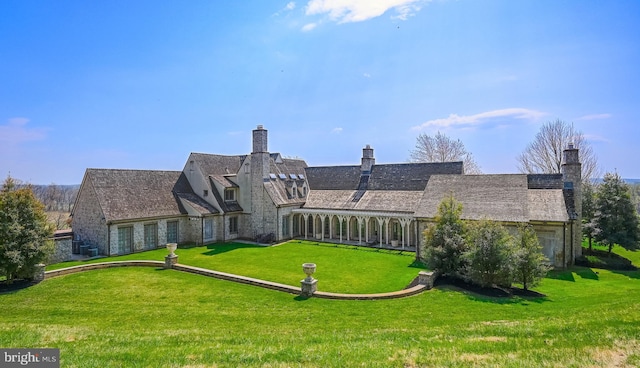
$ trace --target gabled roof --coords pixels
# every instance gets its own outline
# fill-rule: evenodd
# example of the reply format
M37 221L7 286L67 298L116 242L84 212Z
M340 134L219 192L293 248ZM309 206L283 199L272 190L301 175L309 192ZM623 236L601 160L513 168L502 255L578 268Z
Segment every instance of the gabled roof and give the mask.
M361 173L360 166L325 166L323 167L309 167L305 169L307 180L311 190L356 190L359 182Z
M366 211L387 212L406 212L410 213L414 212L422 196L423 191L366 191L358 201L353 200L356 191L350 190L314 190L309 193L306 203L302 207L308 209L321 209L344 210Z
M106 221L128 220L157 217L176 216L187 213L176 197L186 197L194 193L181 171L132 170L106 169L87 169L85 179L95 191ZM193 202L201 205L208 210L216 210L198 202L194 197Z
M504 175L438 175L432 176L423 195L415 215L422 218L434 218L437 214L438 205L446 196L451 195L464 206L461 218L475 220L486 218L496 221L507 222L552 221L566 221L567 217L563 194L561 189L529 189L530 182L527 174L508 174Z
M409 163L395 164L373 165L368 185L368 190L390 190L409 191L424 190L431 175L448 174L463 174L463 162L447 162L439 163Z
M423 191L431 175L448 174L463 174L463 162L448 162L446 163L412 163L390 164L373 165L365 190ZM310 167L305 169L311 190L357 190L360 184L361 172L361 166L336 166Z
M307 198L302 197L300 190L298 190L295 196L291 195L294 184L299 189L305 184L304 180L290 178L293 173L297 178L301 175L305 175L305 169L308 166L304 160L282 158L282 162L278 162L274 159L282 156L278 154L270 154L270 173L275 175L276 179L264 178L264 187L270 197L276 206L287 205L296 205L303 204ZM280 174L284 174L285 179L280 179Z
M247 155L232 155L232 156L212 154L196 153L191 153L190 159L202 169L204 175L218 175L235 174L239 171L241 163Z

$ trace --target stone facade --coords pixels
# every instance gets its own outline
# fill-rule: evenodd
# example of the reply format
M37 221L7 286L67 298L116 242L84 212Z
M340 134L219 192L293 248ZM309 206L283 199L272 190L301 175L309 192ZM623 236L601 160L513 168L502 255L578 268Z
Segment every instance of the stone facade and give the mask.
M70 260L72 257L72 245L73 237L71 234L66 236L60 237L56 237L53 239L54 243L54 252L49 257L48 261L51 265L51 263L58 263Z
M72 226L74 235L77 240L81 240L88 244L97 246L100 254L108 255L110 253L108 249L108 227L97 195L94 189L90 183L83 182L78 194L72 213Z

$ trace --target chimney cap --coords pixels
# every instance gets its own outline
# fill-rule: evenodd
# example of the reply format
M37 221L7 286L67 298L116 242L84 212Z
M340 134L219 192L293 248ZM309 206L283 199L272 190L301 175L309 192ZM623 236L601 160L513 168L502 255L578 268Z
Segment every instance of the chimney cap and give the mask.
M568 149L574 149L575 147L574 148L574 144L573 142L569 142L568 145Z
M259 124L261 125L257 125L257 130L263 130L264 129L263 125Z
M371 149L371 146L368 144L367 143L365 149Z

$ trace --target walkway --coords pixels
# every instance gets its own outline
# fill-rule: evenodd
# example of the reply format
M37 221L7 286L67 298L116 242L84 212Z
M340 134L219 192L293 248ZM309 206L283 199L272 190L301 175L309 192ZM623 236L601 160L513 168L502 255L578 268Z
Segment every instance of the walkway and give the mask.
M301 294L301 288L283 284L217 271L191 266L179 264L175 264L171 268L178 271L192 273L224 280L236 282L299 295ZM315 297L329 299L352 300L372 300L402 298L415 295L431 288L433 284L433 280L430 282L421 283L410 288L394 292L371 294L348 294L317 291L312 295ZM152 261L140 260L138 261L121 261L105 262L83 265L69 267L45 272L45 279L75 273L93 270L117 267L147 267L164 268L166 263L159 261ZM423 275L420 274L421 280Z

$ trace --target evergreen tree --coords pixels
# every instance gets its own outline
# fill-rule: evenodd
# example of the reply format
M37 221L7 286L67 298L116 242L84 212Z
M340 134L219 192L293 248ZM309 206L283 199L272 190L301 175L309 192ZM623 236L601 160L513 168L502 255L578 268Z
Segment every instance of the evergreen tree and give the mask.
M518 233L515 242L516 247L514 271L514 282L522 283L524 290L537 285L546 275L551 268L548 259L542 252L542 247L534 230L531 226L519 226Z
M53 235L53 230L47 219L43 204L36 199L30 187L17 188L14 180L9 176L3 184L0 194L0 274L6 276L7 282L11 283L15 279L32 279L35 273L35 266L44 261L54 245L49 238Z
M442 200L438 207L438 214L435 219L436 224L425 231L425 260L431 269L436 270L447 276L461 277L460 271L464 269L465 264L463 255L466 249L466 245L464 237L465 233L465 227L463 222L460 218L462 211L462 204L455 200L452 194Z
M513 270L515 258L515 249L513 243L513 239L502 225L490 220L482 220L470 227L468 238L469 242L469 249L465 255L468 260L468 265L466 275L470 281L481 286L486 287L495 286L510 287L513 279Z
M605 174L603 183L599 185L597 192L594 217L595 231L595 239L603 244L608 245L610 254L614 244L618 244L627 249L633 249L637 248L640 237L640 231L638 217L636 210L631 201L629 186L623 181L617 173L607 173Z

